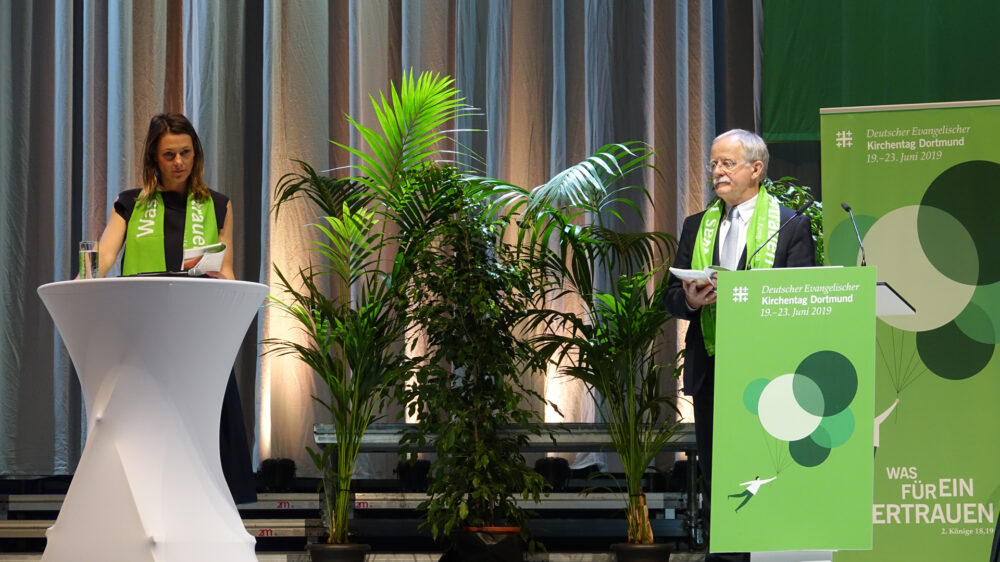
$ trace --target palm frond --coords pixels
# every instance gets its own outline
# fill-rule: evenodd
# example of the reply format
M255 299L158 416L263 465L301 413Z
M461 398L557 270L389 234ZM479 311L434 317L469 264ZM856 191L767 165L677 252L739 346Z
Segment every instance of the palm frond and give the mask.
M423 163L434 161L441 148L455 146L450 133L443 126L461 117L474 114L474 109L467 105L453 86L454 79L431 72L421 73L418 78L412 70L403 75L398 87L392 83L388 97L382 93L370 97L378 124L377 128L367 127L348 116L348 120L361 136L364 146L356 148L339 142L333 143L356 157L358 174L353 178L362 183L380 199L391 200L398 187L405 179L406 172Z
M614 182L641 168L651 167L648 161L654 152L645 143L632 142L606 145L585 160L564 170L539 187L535 188L526 212L529 217L548 211L570 208L575 208L598 214L607 207L614 198L608 196L616 193L611 189Z
M274 192L273 212L276 219L281 208L292 201L304 197L316 205L323 216L337 216L346 203L351 210L365 207L370 203L371 197L367 192L363 183L349 179L336 179L318 172L307 163L300 160L293 160L299 167L301 171L287 173L280 178Z
M314 251L326 258L326 262L316 269L328 271L336 277L342 287L350 287L359 279L373 269L377 258L377 253L386 243L379 232L374 230L378 222L371 211L360 209L352 211L345 204L340 217L332 216L324 217L325 225L318 223L313 225L325 236L325 240L316 240L312 241Z

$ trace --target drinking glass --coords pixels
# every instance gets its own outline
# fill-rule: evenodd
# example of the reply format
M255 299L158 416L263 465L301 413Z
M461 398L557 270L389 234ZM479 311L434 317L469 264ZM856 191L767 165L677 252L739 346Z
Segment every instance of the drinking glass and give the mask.
M94 279L98 277L99 268L98 255L98 245L97 241L81 241L79 245L79 279Z

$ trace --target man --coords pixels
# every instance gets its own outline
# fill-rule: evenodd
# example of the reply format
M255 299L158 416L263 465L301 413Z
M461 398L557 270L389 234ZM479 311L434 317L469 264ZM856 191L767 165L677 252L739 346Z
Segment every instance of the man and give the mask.
M710 265L721 265L729 269L746 269L746 261L777 229L777 225L789 222L768 247L755 254L750 264L753 269L814 266L815 259L809 219L805 216L794 217L794 211L781 206L760 187L766 175L769 156L766 145L759 135L740 129L734 129L719 135L713 142L708 168L717 197L705 211L688 217L684 222L673 267L687 269L702 269ZM715 287L710 284L702 286L670 276L665 306L675 317L690 321L686 337L683 379L683 391L693 399L695 428L705 501L710 497L711 460L715 362ZM708 560L740 559L749 561L749 554L731 558L709 556Z

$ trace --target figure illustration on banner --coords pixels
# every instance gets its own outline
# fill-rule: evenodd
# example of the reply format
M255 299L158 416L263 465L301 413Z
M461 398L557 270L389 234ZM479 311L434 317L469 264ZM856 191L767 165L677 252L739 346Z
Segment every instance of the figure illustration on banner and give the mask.
M730 498L744 498L742 502L736 507L735 511L737 512L749 502L751 498L755 496L763 485L773 481L778 477L776 476L765 480L761 480L759 475L750 481L741 483L738 485L745 487L744 491L738 494L731 494L727 496Z
M887 409L875 418L874 423L874 432L873 436L874 452L876 453L879 446L880 436L880 426L888 417L899 403L900 399L898 395L893 402Z

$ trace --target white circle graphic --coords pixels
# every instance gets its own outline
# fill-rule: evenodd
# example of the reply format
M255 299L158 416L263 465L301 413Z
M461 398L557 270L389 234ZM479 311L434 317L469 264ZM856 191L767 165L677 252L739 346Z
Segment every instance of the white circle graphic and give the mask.
M775 438L786 441L797 441L810 435L821 423L823 417L808 412L799 403L795 395L795 385L799 385L799 391L809 395L813 399L822 400L822 394L815 382L805 376L794 374L785 374L774 379L765 387L758 402L758 411L761 423L765 430ZM817 411L823 411L820 407Z
M919 212L933 213L940 223L953 222L955 227L947 230L953 234L948 241L957 251L966 254L975 254L975 243L957 220L941 210L914 205L896 209L882 216L865 235L864 240L867 256L867 264L877 266L878 280L887 282L916 309L916 314L907 316L886 316L881 320L896 328L908 331L928 331L947 324L962 312L974 294L976 286L960 283L949 278L937 270L924 253L917 233Z

